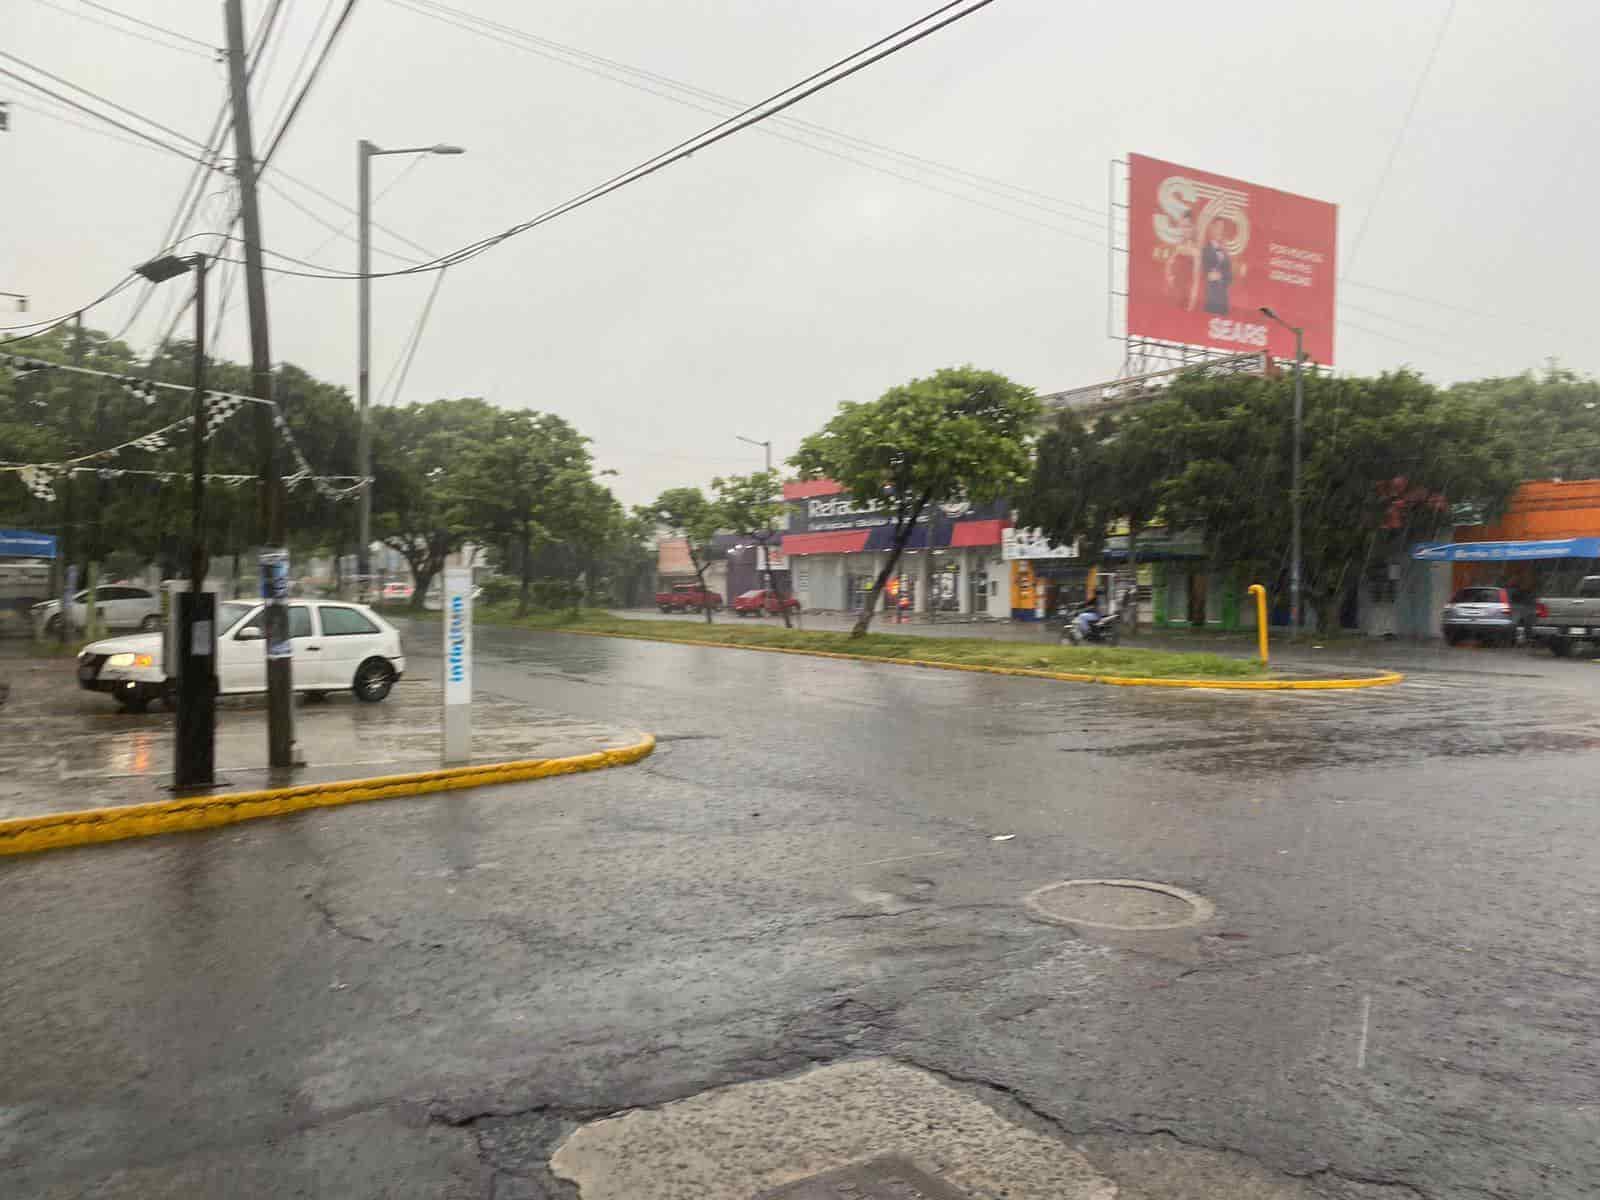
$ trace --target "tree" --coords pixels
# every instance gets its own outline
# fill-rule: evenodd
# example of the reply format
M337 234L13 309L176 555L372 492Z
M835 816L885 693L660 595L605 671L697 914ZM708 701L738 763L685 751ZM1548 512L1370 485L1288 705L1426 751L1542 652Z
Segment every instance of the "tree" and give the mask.
M467 520L450 478L467 453L493 430L496 410L482 398L464 398L373 410L373 529L380 542L401 554L413 573L412 609L420 610L430 585L449 557L468 537Z
M1550 478L1579 479L1600 478L1600 382L1552 364L1542 373L1527 372L1515 377L1493 378L1458 383L1449 389L1448 396L1482 401L1492 407L1506 426L1517 431L1515 454L1522 479Z
M946 369L888 390L878 400L866 403L845 402L823 430L806 438L792 461L803 478L832 478L859 503L875 505L891 519L892 539L890 557L876 579L851 636L865 635L882 593L916 527L932 505L962 500L985 502L1007 495L1028 476L1030 437L1040 409L1032 391L998 374L968 366Z
M1020 494L1019 516L1056 539L1101 536L1111 520L1125 516L1134 530L1159 517L1171 527L1201 529L1213 561L1261 575L1281 594L1289 574L1292 388L1289 380L1193 374L1178 378L1166 391L1086 437L1080 421L1066 417L1042 440L1035 475ZM1304 588L1325 630L1333 621L1340 597L1379 554L1450 525L1453 504L1470 503L1491 514L1504 505L1518 478L1513 438L1491 404L1471 395L1444 394L1407 371L1367 378L1312 376L1306 380L1302 498Z
M666 529L669 535L685 542L699 587L705 592L705 572L714 556L713 539L722 527L722 515L717 505L707 499L697 487L679 487L664 491L653 503L640 512ZM704 605L703 610L707 624L713 623L712 606Z
M756 542L760 549L767 590L777 597L771 560L771 545L781 537L778 526L783 510L779 472L773 470L715 478L712 484L724 526ZM779 597L779 609L786 628L792 627L789 609L783 601L786 597Z
M520 577L518 616L528 612L534 550L539 542L562 538L572 508L564 503L564 491L590 476L590 457L586 439L559 416L527 410L508 412L496 410L481 440L464 450L458 470L446 476L448 493L467 531L509 546L516 550Z

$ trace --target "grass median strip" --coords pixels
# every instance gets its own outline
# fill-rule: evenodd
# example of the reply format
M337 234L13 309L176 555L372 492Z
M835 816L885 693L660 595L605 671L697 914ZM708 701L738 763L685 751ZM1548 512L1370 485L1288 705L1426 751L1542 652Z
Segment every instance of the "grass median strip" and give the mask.
M842 631L804 631L728 622L630 620L601 613L535 613L519 619L511 611L491 608L480 611L478 619L486 623L556 631L604 634L670 642L713 644L966 668L980 668L1107 677L1228 681L1267 680L1267 673L1256 660L1206 653L1160 651L1129 647L1076 647L971 638L872 633L857 639Z

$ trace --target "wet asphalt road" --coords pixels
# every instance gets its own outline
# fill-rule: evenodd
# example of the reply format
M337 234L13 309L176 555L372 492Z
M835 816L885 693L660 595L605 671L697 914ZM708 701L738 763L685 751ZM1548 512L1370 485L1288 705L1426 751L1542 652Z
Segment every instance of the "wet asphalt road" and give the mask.
M401 801L0 863L0 1196L564 1196L543 1165L562 1132L590 1116L856 1055L888 1055L1001 1093L1059 1128L1137 1145L1158 1140L1227 1149L1331 1197L1589 1197L1600 1188L1600 810L1591 781L1600 745L1600 667L1462 658L1390 690L1294 695L1126 690L660 644L484 630L479 632L479 689L556 712L654 730L662 745L642 767L429 800ZM1145 878L1190 888L1218 907L1206 925L1163 933L1101 934L1032 921L1020 901L1034 888L1066 878Z

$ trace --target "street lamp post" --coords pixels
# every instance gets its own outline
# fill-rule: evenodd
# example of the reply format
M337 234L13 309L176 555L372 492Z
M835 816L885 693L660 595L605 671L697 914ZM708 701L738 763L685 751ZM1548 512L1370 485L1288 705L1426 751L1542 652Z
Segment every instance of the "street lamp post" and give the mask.
M367 585L370 571L371 513L371 441L369 407L370 396L371 270L371 236L370 161L380 155L419 154L455 155L466 153L462 147L447 144L419 147L384 149L363 138L357 145L358 171L358 460L357 472L360 477L358 547L358 574L362 588Z
M766 537L760 543L760 550L762 557L767 589L777 595L771 561L770 543L774 532L769 521ZM734 435L737 440L764 449L765 471L770 475L772 468L772 440L759 440L740 435ZM785 628L792 628L786 597L779 595L777 600Z
M191 520L190 589L176 595L176 636L169 635L166 642L175 660L177 679L177 714L175 726L174 790L183 791L214 787L215 697L215 595L203 590L207 564L204 546L205 493L206 279L207 262L203 254L184 256L166 255L136 268L137 273L156 284L193 270L195 285L195 333L191 419Z
M1298 640L1301 623L1302 605L1302 571L1301 494L1302 460L1304 329L1290 324L1268 307L1263 305L1259 310L1267 317L1293 333L1296 345L1293 378L1293 433L1291 494L1292 534L1290 582L1291 600L1291 640Z

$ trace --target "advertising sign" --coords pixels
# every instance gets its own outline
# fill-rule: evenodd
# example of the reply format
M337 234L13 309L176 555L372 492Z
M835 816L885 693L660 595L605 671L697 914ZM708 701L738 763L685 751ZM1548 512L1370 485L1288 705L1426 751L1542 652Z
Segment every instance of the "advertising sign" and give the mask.
M1002 531L1002 560L1022 560L1066 558L1078 558L1079 548L1076 541L1068 545L1062 545L1051 542L1036 529L1009 527Z
M272 607L282 610L289 595L289 557L287 549L262 549L258 555L261 595ZM289 624L284 613L280 616L269 613L265 625L267 636L266 657L271 660L292 658L292 644L288 636Z
M472 646L471 595L473 588L471 568L446 568L443 574L443 645L444 649L443 716L444 736L443 761L447 764L468 762L470 758L470 722Z
M15 529L0 529L0 556L52 558L56 556L57 546L57 539L53 536Z
M1327 366L1333 363L1337 206L1321 201L1139 155L1129 155L1129 246L1127 334L1230 352L1265 351L1278 358L1294 357L1294 333L1261 314L1262 306L1273 308L1287 324L1303 328L1307 359Z

